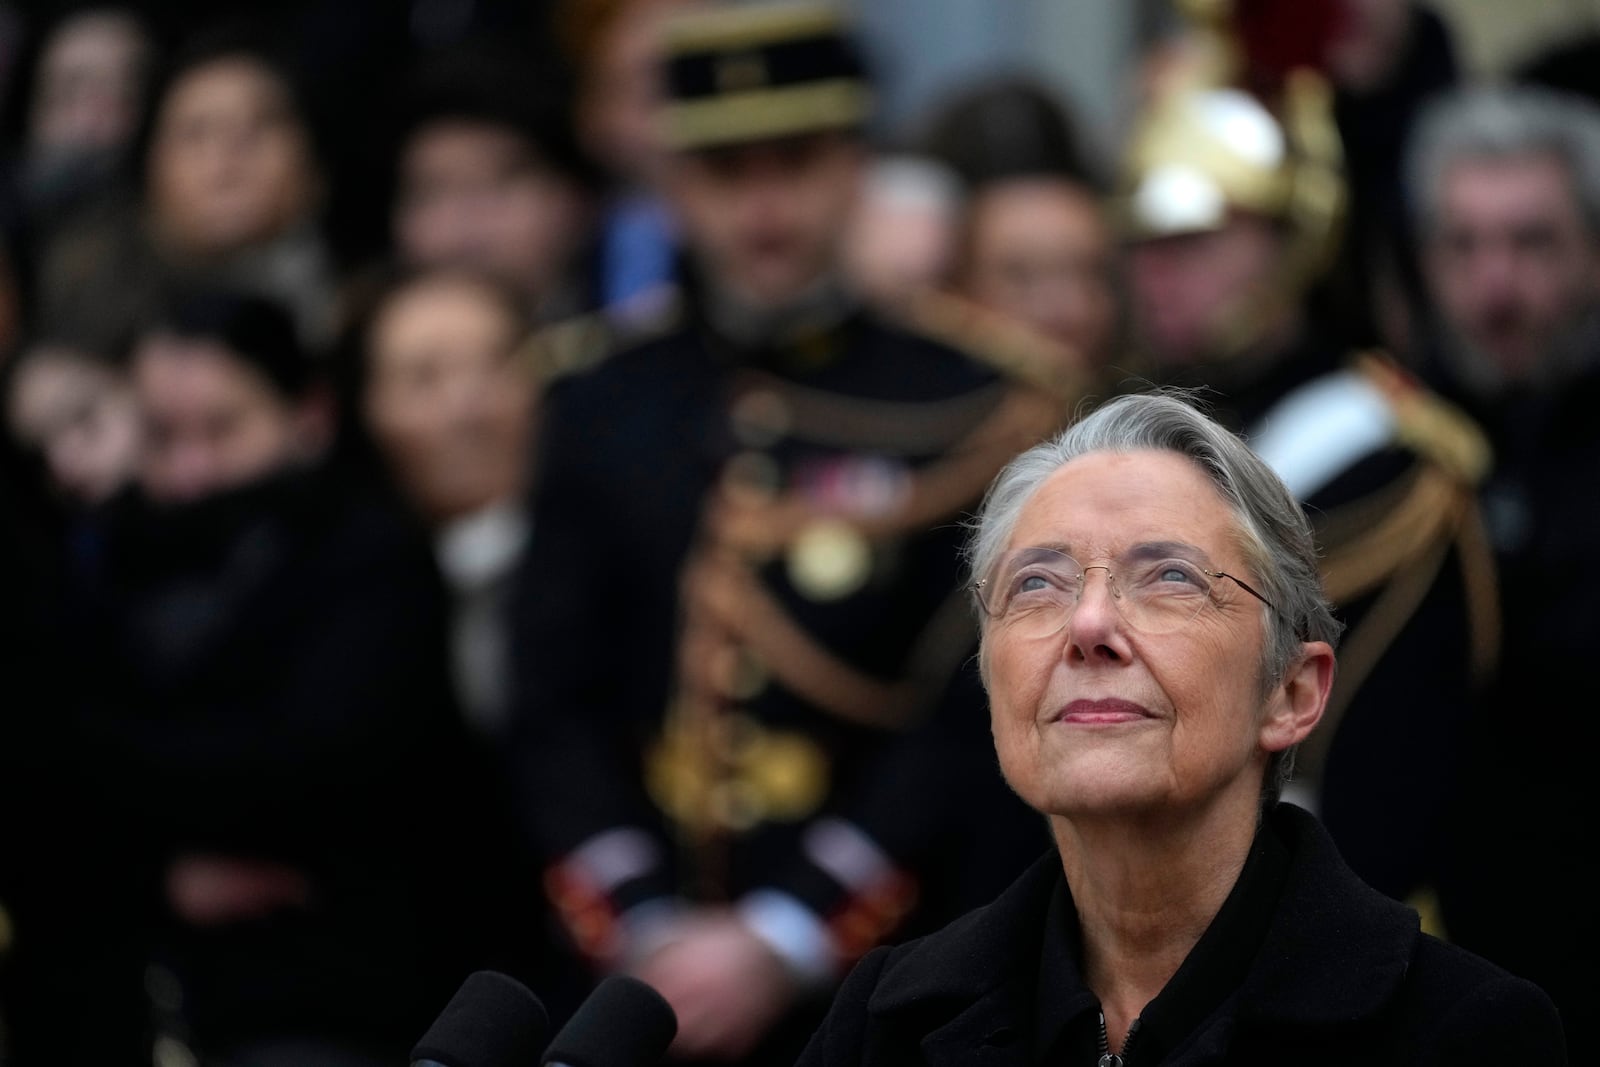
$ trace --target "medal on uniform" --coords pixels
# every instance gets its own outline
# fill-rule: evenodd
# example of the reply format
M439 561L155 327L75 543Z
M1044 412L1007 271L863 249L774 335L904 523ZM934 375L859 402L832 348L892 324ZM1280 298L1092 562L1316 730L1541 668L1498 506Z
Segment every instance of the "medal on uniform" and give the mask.
M789 580L795 589L808 599L819 602L838 600L853 594L865 585L872 568L872 548L863 534L851 524L839 519L825 518L806 523L790 545L786 560Z

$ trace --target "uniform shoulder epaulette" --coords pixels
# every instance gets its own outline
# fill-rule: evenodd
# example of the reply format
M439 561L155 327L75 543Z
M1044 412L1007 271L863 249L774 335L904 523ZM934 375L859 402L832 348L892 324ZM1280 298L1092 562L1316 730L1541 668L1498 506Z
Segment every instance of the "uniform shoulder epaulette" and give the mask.
M1366 351L1356 355L1353 366L1382 392L1394 412L1397 436L1404 443L1471 486L1480 484L1490 469L1492 452L1486 436L1470 416L1429 388L1384 352Z
M542 385L593 369L617 352L667 332L680 320L678 298L672 294L645 307L620 310L602 310L572 316L536 329L523 344L520 351Z
M597 366L615 350L615 339L612 325L603 313L596 312L571 317L537 329L523 342L518 354L532 370L537 381L544 385Z
M1347 381L1350 392L1366 394L1365 408L1385 424L1391 442L1405 446L1424 461L1419 471L1369 500L1356 502L1342 513L1324 512L1318 536L1325 552L1321 567L1325 591L1340 606L1366 598L1370 604L1341 639L1339 675L1318 731L1301 750L1301 765L1313 781L1322 773L1339 723L1365 681L1408 626L1447 565L1452 551L1465 598L1466 647L1462 667L1478 679L1488 676L1497 661L1500 641L1498 593L1495 565L1476 504L1477 488L1488 471L1491 455L1485 436L1472 420L1381 351L1355 352L1344 371L1328 377Z
M1086 392L1089 377L1077 352L1023 322L984 307L964 297L943 291L930 291L913 300L901 318L903 326L956 349L1031 387L1074 400Z

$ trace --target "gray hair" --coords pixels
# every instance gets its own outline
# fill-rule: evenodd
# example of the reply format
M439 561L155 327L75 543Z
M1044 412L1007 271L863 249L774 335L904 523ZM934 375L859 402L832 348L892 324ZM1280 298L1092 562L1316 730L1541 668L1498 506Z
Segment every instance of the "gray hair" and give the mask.
M1265 690L1280 683L1298 657L1302 641L1325 641L1335 646L1343 626L1333 614L1323 588L1312 530L1302 507L1281 479L1241 438L1202 411L1192 393L1170 387L1113 398L1051 438L1014 458L991 483L971 528L966 557L974 581L987 577L999 563L1025 507L1049 476L1074 459L1095 452L1125 453L1148 450L1177 452L1194 462L1209 478L1237 518L1239 543L1261 591L1277 610L1262 606L1268 617L1261 673ZM1292 749L1274 755L1263 785L1263 807L1274 804L1293 771ZM973 606L980 619L980 662L987 685L987 616L973 589Z
M1600 106L1574 94L1533 86L1490 86L1463 88L1437 98L1424 111L1411 136L1404 163L1405 182L1414 218L1424 234L1437 226L1441 184L1446 171L1460 162L1482 160L1513 160L1533 156L1555 156L1568 170L1578 208L1591 232L1600 235Z

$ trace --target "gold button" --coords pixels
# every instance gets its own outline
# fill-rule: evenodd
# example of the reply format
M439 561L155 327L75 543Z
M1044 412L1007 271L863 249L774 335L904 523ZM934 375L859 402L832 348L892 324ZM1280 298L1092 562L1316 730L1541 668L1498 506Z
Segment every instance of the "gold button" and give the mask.
M838 519L819 519L808 524L792 542L787 555L788 576L795 589L812 601L822 602L843 599L863 587L871 573L872 555L870 543L853 525Z
M758 744L752 747L746 758L745 775L764 799L764 807L771 819L798 820L813 814L825 799L829 778L828 760L822 749L814 742L800 734L774 731L763 735Z

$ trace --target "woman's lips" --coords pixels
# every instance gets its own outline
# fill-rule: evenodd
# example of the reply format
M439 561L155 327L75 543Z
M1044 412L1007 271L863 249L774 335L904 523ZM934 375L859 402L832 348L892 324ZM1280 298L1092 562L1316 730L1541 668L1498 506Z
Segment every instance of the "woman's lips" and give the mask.
M1124 700L1107 699L1103 700L1076 700L1065 706L1055 721L1083 725L1100 725L1130 722L1151 718L1150 714L1140 705Z

